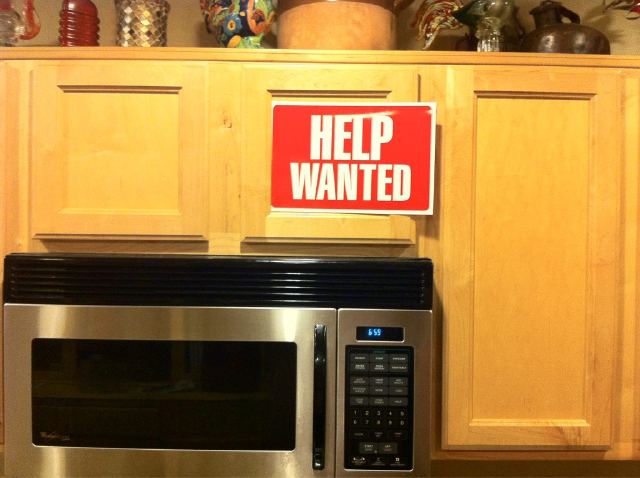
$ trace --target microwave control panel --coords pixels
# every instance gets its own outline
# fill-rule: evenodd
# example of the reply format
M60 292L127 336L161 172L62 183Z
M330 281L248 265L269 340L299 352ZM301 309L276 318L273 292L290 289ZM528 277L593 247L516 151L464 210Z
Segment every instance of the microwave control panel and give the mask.
M413 349L408 347L381 346L346 346L346 353L345 442L345 468L356 470L411 470L413 455Z

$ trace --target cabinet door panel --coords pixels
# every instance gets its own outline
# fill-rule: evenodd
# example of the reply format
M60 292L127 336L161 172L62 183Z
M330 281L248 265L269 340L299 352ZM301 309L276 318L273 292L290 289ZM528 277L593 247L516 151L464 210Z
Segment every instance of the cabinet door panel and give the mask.
M625 234L624 275L624 320L622 330L621 352L620 357L622 369L618 380L620 388L620 441L626 445L628 444L634 459L640 459L640 323L638 319L640 310L640 231L638 227L640 223L640 165L638 161L640 157L640 70L625 72L625 97L624 110L625 114L624 143L625 161L624 204L623 229Z
M246 116L245 135L246 141L242 173L242 227L244 242L253 244L281 242L288 243L302 242L371 244L415 246L416 236L415 220L408 216L391 216L379 215L271 212L270 208L271 148L271 101L353 102L418 101L418 76L414 69L395 66L390 68L358 66L294 65L282 65L277 67L267 66L246 66L244 81L251 110Z
M106 62L89 66L74 64L37 66L34 72L33 95L34 121L32 176L33 217L32 232L36 239L91 236L122 238L139 236L145 239L204 239L206 232L207 204L205 120L205 87L206 69L204 65L144 63Z
M620 188L621 170L619 143L611 130L619 126L620 89L615 76L590 72L479 69L452 69L449 117L455 118L446 155L450 162L444 169L444 202L443 300L445 331L444 424L444 448L549 447L608 447L611 443L611 426L614 365L614 335L619 313Z

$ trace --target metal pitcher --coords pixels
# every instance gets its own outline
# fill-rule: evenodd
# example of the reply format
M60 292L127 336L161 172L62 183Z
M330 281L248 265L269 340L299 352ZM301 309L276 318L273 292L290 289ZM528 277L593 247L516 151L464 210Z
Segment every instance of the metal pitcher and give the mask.
M550 53L575 53L610 54L610 43L606 36L598 30L581 24L579 15L563 6L560 2L551 0L543 0L539 6L529 12L534 18L536 28L524 37L521 47L522 51Z

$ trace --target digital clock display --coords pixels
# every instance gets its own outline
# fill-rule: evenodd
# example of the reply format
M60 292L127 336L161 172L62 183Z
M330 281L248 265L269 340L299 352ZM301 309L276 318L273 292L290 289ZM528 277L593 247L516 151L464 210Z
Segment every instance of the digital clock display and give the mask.
M404 328L400 327L389 327L367 326L361 326L356 328L356 339L363 341L396 341L400 342L404 340Z

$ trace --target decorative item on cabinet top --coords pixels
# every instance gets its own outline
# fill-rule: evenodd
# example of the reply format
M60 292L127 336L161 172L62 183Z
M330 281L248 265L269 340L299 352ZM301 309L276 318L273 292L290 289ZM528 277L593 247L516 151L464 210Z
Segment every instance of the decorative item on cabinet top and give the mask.
M606 36L598 30L581 24L579 15L563 6L560 2L549 0L543 0L538 7L533 9L529 12L534 18L536 28L525 36L522 43L522 51L550 53L577 53L610 54L610 43ZM566 23L562 20L567 19L571 23Z
M62 7L60 12L59 43L62 46L99 46L99 22L97 6L90 0L63 0Z
M30 40L39 34L41 26L39 18L35 9L33 0L24 0L22 12L18 12L12 0L0 0L0 46L9 47L14 46L18 40Z
M140 47L167 46L167 37L168 17L170 10L170 3L165 0L115 0L117 15L117 34L116 45L126 47Z
M383 50L396 48L396 5L406 5L402 0L353 0L343 1L321 0L278 0L278 48L326 49Z
M262 38L268 33L275 18L275 9L271 0L200 0L200 6L208 32L214 35L221 46L227 47L250 48L262 48Z
M453 12L463 6L462 0L423 0L417 11L411 24L412 27L418 27L418 39L424 40L424 50L428 50L441 29L457 29L463 26L453 15Z
M452 14L458 21L468 26L471 33L471 44L475 43L477 51L518 51L520 42L525 33L523 28L517 18L517 6L515 0L473 0L461 8L456 10Z
M614 0L605 7L605 11L611 8L616 9L623 9L628 10L625 18L633 20L640 18L640 0Z
M425 41L423 49L429 49L438 32L443 29L455 29L465 24L469 32L455 44L455 49L460 50L495 51L513 51L555 53L576 53L609 54L611 49L608 38L601 32L589 26L581 25L579 15L564 7L560 1L543 0L529 12L535 21L535 29L527 34L519 16L519 2L514 0L422 0L411 25L418 28L418 39ZM627 18L640 17L640 0L616 0L604 8L623 8L630 9ZM521 0L527 6L534 5L534 0ZM410 3L415 0L403 0Z

